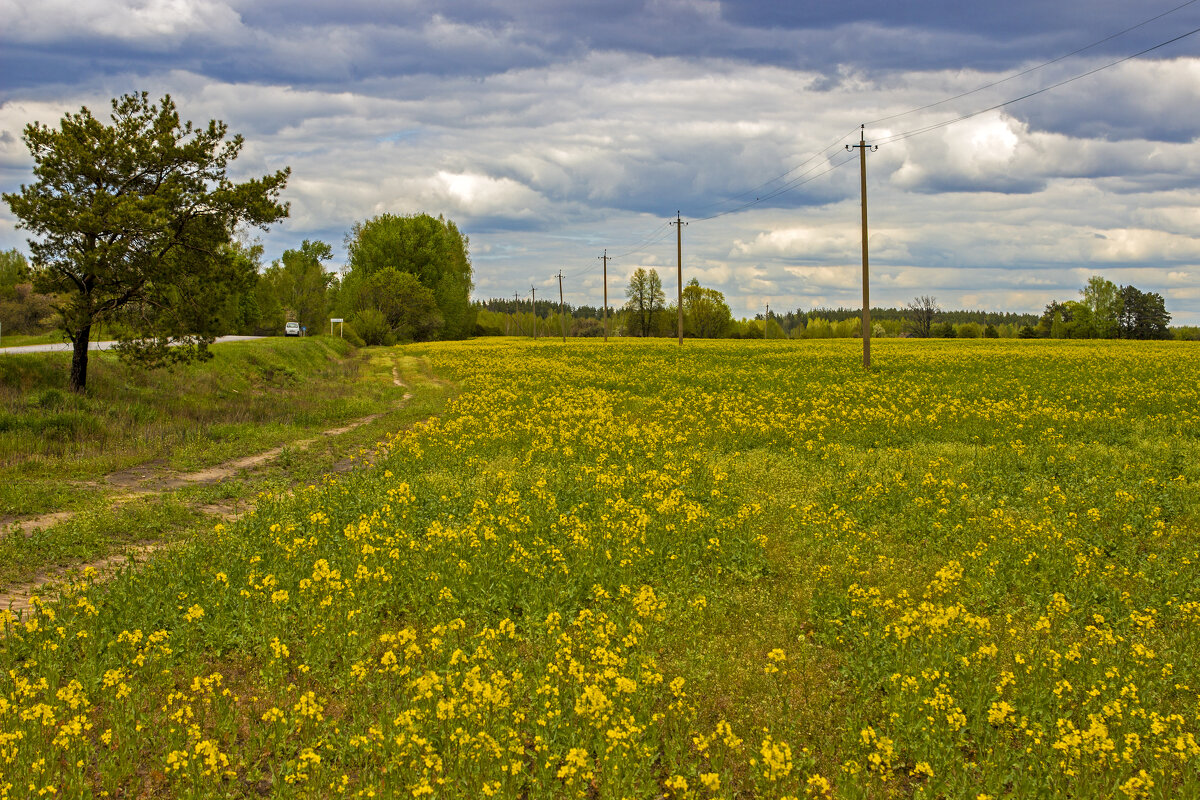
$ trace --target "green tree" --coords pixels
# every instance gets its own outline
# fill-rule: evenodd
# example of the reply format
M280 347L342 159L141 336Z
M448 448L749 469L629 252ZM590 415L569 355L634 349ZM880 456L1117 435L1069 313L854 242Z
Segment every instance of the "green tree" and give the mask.
M631 317L632 332L638 336L650 336L656 329L657 317L663 308L665 300L661 279L656 270L638 267L633 273L625 293L628 301L626 307Z
M474 285L468 238L459 231L453 222L423 214L408 216L384 214L356 224L346 238L351 273L358 273L363 279L383 269L392 268L415 275L422 285L432 292L444 322L440 338L459 339L471 336L474 330L476 310L470 301L470 293Z
M328 294L337 279L337 274L326 270L322 263L331 259L333 255L332 247L325 242L304 240L299 249L288 249L263 273L262 281L270 290L287 320L298 322L313 334L319 333L327 327Z
M956 335L956 330L954 324L950 322L941 322L931 325L931 337L940 338L954 338Z
M1119 319L1122 305L1120 288L1115 284L1099 276L1092 276L1081 293L1084 303L1090 311L1092 325L1098 338L1117 338L1119 330Z
M365 276L354 273L348 276L339 296L339 303L344 316L351 316L367 310L374 310L380 313L392 341L424 341L434 338L443 326L443 319L433 292L422 284L415 275L389 267Z
M956 326L956 334L957 338L980 338L982 332L982 328L978 323L972 322L967 322Z
M804 339L817 339L832 338L833 334L833 330L829 321L822 317L810 317L804 330Z
M58 306L64 331L74 344L69 387L80 393L86 388L89 337L93 325L112 320L122 322L120 354L148 366L205 357L219 322L218 312L230 295L244 289L252 278L229 246L235 227L241 222L264 227L287 216L287 205L276 202L289 176L289 169L241 183L231 182L225 171L244 146L240 135L226 141L227 125L214 119L205 128L182 122L169 94L156 105L143 93L112 100L111 125L97 120L86 107L63 118L56 129L36 122L25 127L23 138L34 159L36 182L4 197L22 226L34 234L29 244L36 270L35 289L65 298Z
M1086 302L1074 301L1067 301L1062 305L1065 309L1063 329L1064 335L1060 338L1089 339L1098 338L1098 331L1092 309Z
M1171 315L1166 311L1163 297L1156 293L1144 293L1132 286L1122 286L1120 290L1121 302L1121 311L1119 315L1119 330L1121 338L1142 339L1167 339L1171 337L1169 326Z
M263 282L261 272L263 246L259 242L247 243L236 238L229 244L234 257L243 261L242 270L251 276L247 288L228 298L219 313L221 333L255 334L269 332L276 332L283 327L283 314L278 315L278 324L268 327L264 325L264 308L261 289ZM265 307L269 310L277 307L268 302Z
M0 252L0 293L7 293L13 291L18 284L29 282L31 278L31 274L27 260L23 254L15 248Z

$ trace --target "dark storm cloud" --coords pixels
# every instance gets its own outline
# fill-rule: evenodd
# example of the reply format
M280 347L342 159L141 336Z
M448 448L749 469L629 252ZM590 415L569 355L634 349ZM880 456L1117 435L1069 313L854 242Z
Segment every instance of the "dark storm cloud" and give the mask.
M8 2L18 10L1 34L3 85L8 90L81 80L91 74L136 72L166 65L223 80L314 84L410 74L482 76L521 67L543 66L598 50L657 56L734 59L755 64L771 64L835 74L842 64L864 71L956 68L998 70L1065 53L1172 7L1164 2L1133 11L1127 2L1115 0L1048 3L1032 0L1009 3L889 2L716 3L705 0L651 0L647 2L445 2L441 3L195 2L192 16L165 20L175 7L149 0L139 3L99 2L94 16L78 15L57 25L66 6L59 3ZM1096 49L1092 54L1127 53L1187 24L1200 25L1200 10L1192 6Z

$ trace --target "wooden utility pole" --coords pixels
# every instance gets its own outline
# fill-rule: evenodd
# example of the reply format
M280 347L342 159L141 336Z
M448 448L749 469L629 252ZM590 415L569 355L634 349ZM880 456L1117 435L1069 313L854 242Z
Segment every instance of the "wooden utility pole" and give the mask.
M536 303L536 291L535 287L531 286L531 303L533 310L533 338L537 339L537 326Z
M766 305L766 312L764 318L764 339L768 338L769 330L769 302Z
M606 248L601 258L603 265L603 297L604 301L603 310L604 336L604 343L608 341L609 331L607 309L607 253Z
M682 222L678 209L676 221L670 224L677 226L677 279L678 291L677 295L678 325L678 341L680 347L683 343L683 319L682 296L682 243L681 235L682 227L687 224Z
M557 275L560 292L560 316L562 331L562 340L565 345L566 339L566 322L563 299L562 281L563 275L560 268L560 271Z
M514 291L514 305L513 322L517 328L519 334L521 330L519 322L519 293Z
M863 369L870 369L870 336L871 332L869 294L868 232L866 164L865 158L868 148L873 152L878 150L878 145L870 146L865 142L865 124L860 128L860 143L856 145L846 145L847 152L856 147L860 150L860 181L862 232L862 275L863 297L862 326L863 348Z

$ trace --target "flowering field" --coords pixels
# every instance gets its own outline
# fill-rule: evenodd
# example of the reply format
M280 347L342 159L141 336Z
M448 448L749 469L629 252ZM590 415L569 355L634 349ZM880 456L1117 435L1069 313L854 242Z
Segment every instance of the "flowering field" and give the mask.
M100 586L80 583L32 617L7 620L0 651L0 796L597 798L708 797L1179 797L1200 795L1200 581L1200 350L1185 343L876 342L874 373L862 375L854 342L571 342L490 341L407 347L461 391L440 416L393 435L366 467L285 496L262 496L254 513Z

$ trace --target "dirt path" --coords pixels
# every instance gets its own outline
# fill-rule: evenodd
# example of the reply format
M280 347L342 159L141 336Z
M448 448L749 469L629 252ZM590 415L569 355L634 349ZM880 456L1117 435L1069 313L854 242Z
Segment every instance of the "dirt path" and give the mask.
M163 493L187 486L210 485L232 477L243 470L251 469L272 461L289 449L303 451L320 440L319 436L287 443L260 453L230 461L190 473L172 473L164 469L166 462L160 459L102 476L98 484L126 489L128 493L110 499L111 504L118 505L136 498ZM33 517L0 519L0 538L20 532L27 537L37 532L70 519L77 514L73 511L57 511ZM384 415L379 413L354 420L347 424L322 431L320 436L331 437L346 433L375 421ZM410 394L405 394L402 403L411 398Z
M162 460L104 476L103 481L133 491L112 499L115 505L140 497L161 494L183 486L212 484L275 459L287 449L304 450L321 439L315 437L293 442L261 453L231 461L195 472L165 476L155 468L164 465ZM74 577L93 574L92 581L103 580L131 560L137 563L144 562L156 551L168 544L164 542L132 546L121 553L94 561L42 573L30 581L5 587L0 592L0 619L4 613L26 613L32 608L33 598L55 593L56 585ZM76 511L59 511L8 524L0 531L0 535L10 535L19 531L26 536L72 518ZM209 503L196 506L198 510L226 521L234 520L253 506L247 503L231 504ZM381 418L384 414L373 414L321 432L321 436L331 437L346 433ZM407 394L402 399L407 400L412 396Z
M76 512L70 511L58 511L23 519L14 517L0 518L0 538L19 531L28 537L41 530L52 526L73 517Z
M321 431L317 437L293 441L266 451L188 473L174 473L167 469L165 459L159 459L102 476L94 485L120 488L125 492L108 500L113 505L119 505L135 499L162 494L187 486L210 485L271 462L288 450L304 451L325 437L339 436L380 419L385 413L377 413L353 420L343 425ZM56 585L76 577L89 576L89 581L103 580L131 560L137 563L145 562L154 552L167 546L166 541L131 546L124 551L95 561L47 571L29 581L0 588L0 620L5 613L28 612L35 597L55 594ZM21 533L27 537L74 517L75 511L57 511L33 517L0 520L0 537ZM251 503L209 503L196 505L196 510L231 522L254 507ZM345 472L361 462L350 458L334 464L333 472ZM393 365L391 371L394 386L407 388L397 367ZM400 408L414 396L406 391L393 408Z

